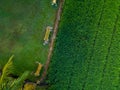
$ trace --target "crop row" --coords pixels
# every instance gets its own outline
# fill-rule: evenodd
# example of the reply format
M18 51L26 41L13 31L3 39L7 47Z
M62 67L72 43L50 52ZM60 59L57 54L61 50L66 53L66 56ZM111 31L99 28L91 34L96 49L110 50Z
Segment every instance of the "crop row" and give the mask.
M93 15L94 10L90 8L89 7L90 4L93 9L93 7L94 6L87 2L82 2L77 1L76 3L73 3L75 1L66 1L63 15L62 20L59 31L58 36L56 43L55 52L54 50L52 61L53 61L50 70L49 78L51 82L51 83L55 84L55 88L54 85L50 88L54 87L55 90L58 86L59 87L66 90L66 89L75 88L74 85L70 85L76 83L72 83L75 82L76 81L80 84L76 84L77 85L76 88L81 88L83 80L79 81L78 82L79 79L77 78L83 79L86 77L84 76L86 73L87 72L83 72L86 68L87 67L83 66L87 57L88 50L89 47L91 47L90 43L87 43L91 40L92 40L95 33L95 32L91 26L91 25L94 26L96 25L96 22L94 18L98 19L99 15L95 14L101 12L99 11L94 14ZM71 8L71 3L74 5L72 6L77 6ZM76 76L74 75L79 75L79 77L74 78ZM86 3L87 9L84 5ZM85 73L84 75L80 74L82 73ZM87 35L90 33L92 35ZM95 3L94 7L96 5ZM71 83L71 80L73 81ZM89 11L87 10L88 9L89 9ZM57 82L58 84L55 83ZM78 11L75 11L76 10ZM61 81L63 82L60 82Z
M106 81L105 78L111 78L110 73L108 72L106 72L107 65L111 64L110 63L109 56L111 55L109 55L111 51L111 46L112 48L111 44L113 43L112 40L114 36L114 32L116 31L116 26L118 19L117 21L118 17L117 16L119 4L115 3L111 1L106 1L105 0L104 5L105 3L104 8L105 6L102 17L100 24L100 26L98 28L98 34L96 39L96 43L93 51L93 55L92 56L88 74L88 78L86 80L87 82L84 90L90 90L88 89L94 90L92 89L99 90L113 90L117 87L115 87L111 85L110 87L111 81L110 83L107 79ZM111 69L109 68L108 70L110 71ZM108 75L107 77L105 74L105 73ZM105 81L107 82L105 86ZM113 7L110 6L112 5ZM114 10L114 14L113 12ZM116 51L115 53L117 53Z
M119 29L119 7L120 3L119 0L115 2L111 0L84 0L86 1L80 0L66 0L59 28L59 32L57 38L55 48L53 54L48 76L48 80L51 85L48 90L115 90L115 89L119 90L119 86L120 74L119 66L120 62L119 57L119 52L120 44L118 43L120 38L119 37L120 32ZM113 55L116 54L115 56Z

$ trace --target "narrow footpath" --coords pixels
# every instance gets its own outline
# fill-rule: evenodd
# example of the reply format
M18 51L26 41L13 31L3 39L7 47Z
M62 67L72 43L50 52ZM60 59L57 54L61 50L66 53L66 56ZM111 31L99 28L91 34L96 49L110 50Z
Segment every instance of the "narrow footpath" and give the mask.
M39 81L37 81L37 84L43 83L46 77L49 66L51 59L52 54L54 47L54 45L56 37L58 31L58 27L59 25L60 19L62 12L64 1L65 0L60 0L60 2L57 13L56 12L56 17L54 25L53 33L50 45L48 54L45 66L44 65L44 70L41 77Z

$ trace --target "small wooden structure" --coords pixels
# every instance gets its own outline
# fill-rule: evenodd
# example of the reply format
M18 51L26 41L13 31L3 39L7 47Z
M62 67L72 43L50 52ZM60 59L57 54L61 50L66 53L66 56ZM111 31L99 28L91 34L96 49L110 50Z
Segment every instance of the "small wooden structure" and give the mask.
M44 45L46 45L47 44L49 40L50 32L52 31L52 27L48 26L47 26L45 35L44 40L43 46Z
M52 5L58 6L57 5L57 0L52 0Z
M35 73L34 74L35 76L39 76L40 74L40 72L43 66L41 63L37 62L35 63L38 63L38 67Z

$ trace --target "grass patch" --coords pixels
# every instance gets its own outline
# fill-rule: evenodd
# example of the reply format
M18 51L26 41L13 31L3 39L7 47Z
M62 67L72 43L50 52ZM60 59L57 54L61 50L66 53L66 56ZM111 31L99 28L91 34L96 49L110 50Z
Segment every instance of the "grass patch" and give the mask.
M47 25L53 26L54 22L56 9L51 6L51 2L47 0L6 0L1 0L0 3L0 68L4 67L2 66L8 61L6 61L10 55L14 54L15 55L14 62L15 69L14 73L19 75L20 74L24 72L25 70L34 71L36 70L37 64L35 64L35 61L38 61L44 64L46 60L48 52L48 46L43 46L43 40L45 32L45 29Z

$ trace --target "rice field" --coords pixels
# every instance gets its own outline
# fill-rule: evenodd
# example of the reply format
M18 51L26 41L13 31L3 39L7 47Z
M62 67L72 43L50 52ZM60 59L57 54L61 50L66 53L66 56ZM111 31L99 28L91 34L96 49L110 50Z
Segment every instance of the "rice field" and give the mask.
M48 86L37 87L38 90L120 90L120 0L65 0L63 11L60 21L58 32L56 39L49 69L47 73L46 81L45 82ZM0 70L7 61L11 55L15 55L13 62L15 69L13 70L15 75L21 75L24 71L28 70L31 72L35 71L37 67L36 60L44 64L47 58L48 50L49 45L44 46L43 41L45 33L46 26L53 26L54 24L55 16L57 8L53 7L50 0L1 0L0 3Z
M120 90L120 1L118 0L112 1L114 0L66 0L64 6L63 13L59 27L59 31L58 33L56 42L55 47L52 58L50 68L49 67L48 80L50 86L48 90Z

